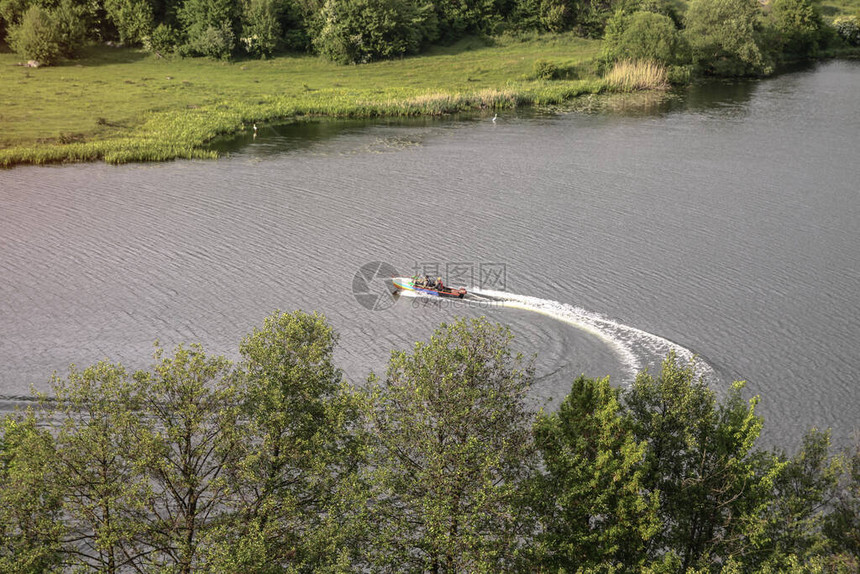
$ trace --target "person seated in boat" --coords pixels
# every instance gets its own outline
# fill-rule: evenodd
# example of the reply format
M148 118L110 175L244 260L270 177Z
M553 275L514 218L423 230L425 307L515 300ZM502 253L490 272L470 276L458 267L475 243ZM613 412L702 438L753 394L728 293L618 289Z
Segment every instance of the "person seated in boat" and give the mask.
M444 290L445 288L441 277L438 277L436 281L436 289L440 291Z
M435 288L435 281L427 276L426 279L426 285L427 287L432 289Z

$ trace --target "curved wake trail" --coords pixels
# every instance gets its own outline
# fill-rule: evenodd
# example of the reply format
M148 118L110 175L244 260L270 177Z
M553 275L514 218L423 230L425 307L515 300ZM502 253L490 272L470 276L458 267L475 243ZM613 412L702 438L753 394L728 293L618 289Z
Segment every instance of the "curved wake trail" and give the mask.
M648 367L658 369L664 358L672 351L683 362L695 361L694 365L698 375L710 380L716 377L712 367L688 349L660 336L626 325L600 315L572 305L551 300L499 291L473 288L470 293L489 298L496 304L500 304L505 307L522 309L543 314L591 333L601 338L611 345L627 370L629 375L628 382L633 382L637 373Z

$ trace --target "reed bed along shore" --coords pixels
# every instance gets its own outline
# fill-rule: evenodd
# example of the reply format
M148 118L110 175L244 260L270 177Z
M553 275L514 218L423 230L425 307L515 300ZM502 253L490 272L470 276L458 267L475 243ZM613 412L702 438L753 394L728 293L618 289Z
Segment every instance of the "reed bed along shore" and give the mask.
M55 67L32 70L16 66L16 55L0 53L0 166L89 161L116 163L217 157L208 145L214 138L251 129L251 125L319 117L350 118L437 116L469 111L490 113L525 106L559 104L585 94L596 94L613 88L593 72L600 43L569 35L500 39L489 44L473 39L414 58L353 66L339 66L311 56L286 56L269 60L226 63L207 60L164 60L138 51L99 47L92 49L84 58ZM549 61L565 72L564 80L544 80L533 77L537 61Z
M616 91L627 92L642 90L661 90L668 89L670 85L666 67L654 62L625 60L615 63L605 77L606 82Z

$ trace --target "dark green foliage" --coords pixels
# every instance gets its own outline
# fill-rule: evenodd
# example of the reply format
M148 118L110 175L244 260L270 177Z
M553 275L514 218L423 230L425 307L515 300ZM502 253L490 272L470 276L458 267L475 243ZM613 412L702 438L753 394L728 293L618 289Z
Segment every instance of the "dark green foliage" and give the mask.
M773 0L770 6L769 18L778 35L781 44L786 55L790 57L801 57L814 56L823 40L823 22L817 7L809 0Z
M61 57L73 57L85 42L87 29L83 9L69 0L63 0L55 7L50 10L34 4L24 13L20 24L10 27L8 39L11 48L25 58L36 60L45 65L53 64Z
M56 468L64 497L64 510L68 517L67 548L76 548L69 561L78 567L115 574L136 562L135 540L141 533L140 515L148 500L148 479L137 464L141 457L137 449L140 432L139 409L141 402L138 388L121 366L100 363L80 372L73 366L66 381L55 377L53 383L54 401L47 403L51 418L60 424L56 440Z
M608 379L595 380L579 377L557 413L540 416L535 426L535 439L547 470L536 477L532 499L541 522L537 558L550 571L597 568L607 563L629 569L641 566L645 559L646 542L659 531L658 493L645 494L643 484L646 443L636 441L628 420L622 416L617 390L610 387Z
M5 33L8 26L18 23L22 14L27 10L27 4L22 0L0 0L0 33Z
M531 364L512 352L510 331L483 319L443 324L427 343L417 343L411 352L393 352L384 381L372 376L361 394L345 384L333 358L337 337L323 316L298 312L273 314L241 342L239 365L205 354L199 346L177 347L170 358L157 346L153 368L129 376L121 366L101 363L53 380L54 400L40 401L40 412L6 417L0 425L0 572L36 573L53 571L230 572L269 574L284 572L563 572L580 571L627 572L855 572L860 561L860 443L842 457L831 456L829 432L810 431L794 456L754 448L763 422L737 382L721 398L670 354L657 377L642 372L629 390L618 391L605 379L578 378L556 413L534 415L526 400L533 377Z
M827 542L823 533L825 510L833 499L837 483L842 470L840 459L831 457L829 451L830 433L813 429L804 437L801 449L791 458L780 452L762 467L767 477L768 492L761 499L763 505L754 516L749 516L743 532L748 535L751 545L745 549L745 567L766 568L776 571L785 571L791 569L791 561L796 559L803 563L817 556L827 555Z
M756 398L747 404L741 397L742 384L736 382L721 405L713 392L696 376L691 365L681 366L671 354L663 364L658 378L642 372L624 398L636 440L647 441L646 472L642 482L648 492L659 493L662 531L651 540L650 551L654 559L667 549L673 550L680 558L683 569L707 566L713 557L724 556L726 547L747 511L744 495L750 490L757 468L757 458L753 448L761 430L762 419L755 414Z
M856 16L845 16L836 19L834 22L834 27L837 35L840 38L850 46L860 46L860 19Z
M283 35L280 21L283 4L277 0L245 0L242 13L242 31L240 42L243 49L249 54L260 57L266 57L272 55L276 50Z
M576 19L576 9L572 2L568 0L541 0L539 6L539 20L542 27L551 32L562 32L570 29L573 25Z
M417 52L422 41L436 38L436 21L430 4L418 5L409 0L327 0L320 14L322 25L318 35L314 39L314 46L318 52L333 61L344 64L368 62L373 60L396 57Z
M74 0L61 0L52 13L52 19L58 32L61 55L67 58L74 58L80 49L85 45L87 37L87 31L86 12L84 7L75 3Z
M40 574L59 564L62 558L61 543L64 527L60 519L62 515L62 491L58 486L55 463L56 455L54 442L49 432L45 430L32 412L22 416L7 416L0 423L0 572L12 572L24 574Z
M172 52L175 48L177 44L178 33L171 27L164 24L159 24L152 32L148 40L144 43L147 50L160 54L164 54Z
M219 59L225 59L230 57L236 45L236 29L239 17L239 8L233 0L185 0L178 12L179 19L182 24L186 42L182 47L182 52L192 55L201 55Z
M619 11L609 20L606 29L604 44L604 58L610 62L626 60L642 60L656 62L666 65L681 64L687 61L687 47L682 35L671 18L665 15L652 12L642 11L627 15Z
M107 15L116 28L120 41L129 45L140 46L151 33L154 25L152 8L148 0L105 0L104 4Z
M760 5L757 0L691 0L685 19L686 25L685 36L691 48L692 60L704 73L720 76L762 75L773 70L773 63L767 51L763 49L764 41L761 21L762 15Z
M533 415L524 401L533 377L532 368L510 350L510 331L483 319L470 321L460 319L450 325L443 324L427 343L417 343L412 353L393 352L385 380L370 379L368 410L371 445L370 471L373 488L373 538L364 550L371 555L370 571L499 572L517 570L518 551L533 529L527 509L520 503L522 485L533 470L535 461L530 429Z
M438 35L445 41L450 42L470 34L478 35L495 33L497 27L502 21L507 9L503 0L437 0L430 5L438 17Z
M225 475L236 463L242 438L238 428L240 394L234 383L229 362L221 357L208 357L198 344L187 348L178 345L171 358L157 346L153 371L136 373L138 389L146 417L142 417L136 439L135 466L145 472L149 480L149 491L143 511L137 515L141 535L135 540L141 566L145 570L159 570L189 574L202 568L219 520L227 518L232 495Z
M222 530L217 555L222 571L261 572L291 567L319 571L331 567L348 554L349 542L360 535L354 527L356 513L363 506L356 489L355 473L360 454L356 429L358 410L352 391L343 385L341 371L334 366L332 358L337 336L321 315L298 312L292 313L274 313L240 345L242 360L238 370L244 382L242 442L236 447L240 456L231 476L232 489L236 492L236 521ZM253 540L253 552L240 561L244 545Z
M557 65L551 62L544 60L536 60L533 67L533 75L534 79L551 80L558 78L560 74L560 71Z
M860 568L860 437L858 437L851 450L845 453L845 468L839 482L836 486L832 512L826 517L825 532L834 544L837 551L845 553L856 568Z
M615 10L613 0L588 0L578 6L578 12L575 29L584 37L597 38L603 37L607 21Z

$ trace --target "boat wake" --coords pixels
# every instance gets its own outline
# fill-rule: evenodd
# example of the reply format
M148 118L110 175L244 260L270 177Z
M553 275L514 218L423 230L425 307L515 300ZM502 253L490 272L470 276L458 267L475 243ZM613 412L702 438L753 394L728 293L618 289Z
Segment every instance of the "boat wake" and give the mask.
M663 359L672 351L683 362L693 362L697 374L709 381L716 380L716 375L712 367L690 350L663 337L626 325L576 306L551 300L499 291L482 289L473 289L464 301L471 303L484 304L491 300L494 305L525 310L543 314L593 334L606 341L615 351L628 373L627 384L633 381L637 373L648 367L653 372L658 372Z

